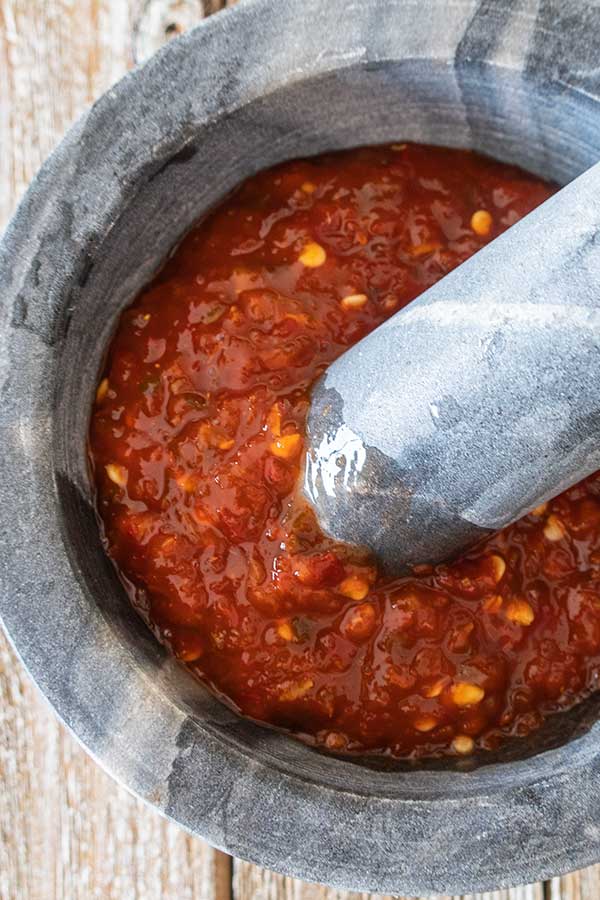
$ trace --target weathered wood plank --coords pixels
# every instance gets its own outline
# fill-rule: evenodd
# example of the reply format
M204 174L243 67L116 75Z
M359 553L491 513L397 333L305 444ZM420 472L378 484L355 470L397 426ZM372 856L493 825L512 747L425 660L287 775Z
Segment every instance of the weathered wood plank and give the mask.
M230 859L190 837L115 784L86 754L60 725L33 686L0 633L0 899L5 900L109 900L227 900L230 893ZM132 62L132 25L139 3L121 0L0 0L0 228L4 225L33 175L68 127L92 100L123 74Z
M234 860L233 892L235 900L403 900L403 898L392 898L374 894L339 891L281 876L239 860ZM544 900L544 885L538 884L508 890L472 895L466 895L460 900ZM568 897L564 900L594 900L599 894L591 894L587 896ZM431 900L459 900L445 895L439 895ZM563 900L560 893L554 900Z
M36 0L0 0L0 133L2 190L0 194L0 224L4 223L35 172L69 126L91 101L123 74L130 61L132 3L127 0Z
M545 900L597 900L600 896L600 866L596 865L567 875L560 878L553 879L548 883Z
M223 860L230 860L168 822L116 784L85 753L69 733L58 722L16 660L4 637L0 634L0 777L2 781L0 811L0 897L4 900L160 900L227 900L229 893L229 871L223 879Z

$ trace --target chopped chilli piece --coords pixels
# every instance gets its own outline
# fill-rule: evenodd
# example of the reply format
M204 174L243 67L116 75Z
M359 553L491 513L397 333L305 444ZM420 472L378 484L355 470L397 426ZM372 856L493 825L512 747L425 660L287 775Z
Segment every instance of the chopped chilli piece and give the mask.
M491 214L486 210L481 209L473 213L470 222L472 230L479 236L483 237L488 236L491 230L493 222Z
M419 718L415 721L414 726L416 730L423 733L428 732L432 730L438 725L438 721L434 717L430 716L424 716Z
M447 682L445 678L441 678L436 681L432 684L424 687L421 692L424 697L431 699L438 697L442 692Z
M289 162L251 178L188 233L157 277L122 314L100 376L90 423L90 446L103 539L136 609L177 658L237 712L281 729L328 752L416 758L483 753L534 729L549 715L572 705L595 690L600 661L600 474L593 475L478 545L463 557L441 566L421 565L399 579L381 574L367 549L338 544L324 533L302 497L304 439L311 386L334 360L498 234L550 197L555 188L517 169L472 153L403 143L392 147L365 148ZM339 451L333 460L344 473L353 461ZM494 217L485 235L481 231L482 212Z
M543 503L531 510L531 515L539 517L543 516L547 510L549 504Z
M544 535L549 541L554 542L562 540L566 534L566 530L564 525L556 515L552 514L548 516L544 530Z
M344 636L354 641L362 641L368 639L371 635L377 624L377 611L374 605L368 602L364 602L349 610L342 623L341 630Z
M99 404L105 398L108 392L109 386L109 382L107 378L103 378L100 382L97 389L96 394L96 400Z
M473 739L467 735L457 735L452 742L452 748L458 755L468 755L472 753L475 745Z
M291 624L286 621L279 624L277 628L278 635L284 640L289 642L295 639L294 631Z
M504 560L501 556L497 555L493 555L490 559L491 559L493 567L494 576L496 583L500 582L503 577L506 570L506 564Z
M366 294L352 294L344 297L341 301L343 307L348 310L359 309L365 306L368 301L368 298Z
M314 686L314 682L310 679L306 678L285 688L279 695L280 700L288 702L298 700L304 697Z
M291 459L296 457L299 453L302 447L302 436L299 434L289 434L277 438L270 446L270 452L274 455L283 459Z
M503 599L501 595L495 594L484 599L482 606L485 611L489 613L497 613L502 607L503 603Z
M105 467L106 472L109 478L113 483L122 488L126 486L128 478L128 474L127 469L123 466L115 464L106 464Z
M365 598L369 592L369 584L367 580L358 576L350 576L343 580L339 586L339 590L341 594L354 600L361 600Z
M510 621L523 626L529 626L535 620L535 614L531 606L527 601L520 599L515 599L508 602L506 608L506 616Z
M480 686L465 682L459 682L451 687L450 691L452 700L456 706L463 707L469 706L480 703L486 693Z
M305 267L312 268L317 268L323 265L327 258L326 252L322 246L314 242L309 242L304 248L299 256L299 260Z
M424 242L418 245L414 245L410 248L410 252L412 256L419 257L429 254L436 251L440 249L441 245L437 242Z

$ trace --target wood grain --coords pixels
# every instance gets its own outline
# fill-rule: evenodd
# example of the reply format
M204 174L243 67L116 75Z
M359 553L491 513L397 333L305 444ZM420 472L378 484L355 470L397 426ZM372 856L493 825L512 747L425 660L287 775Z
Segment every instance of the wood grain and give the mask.
M112 781L86 754L55 718L0 635L0 896L4 900L202 900L229 900L231 882L231 860L172 825ZM0 228L4 225L31 178L68 127L86 107L132 64L132 31L140 4L123 0L0 0Z
M308 884L299 880L281 876L239 860L234 860L233 897L237 900L371 900L376 897L380 900L393 900L379 895L332 890L319 885ZM513 889L473 895L464 895L460 900L549 900L545 896L545 885L540 883ZM598 900L600 894L596 893L568 895L568 900ZM567 896L563 897L560 892L551 900L567 900ZM453 900L449 897L438 895L434 900Z
M114 783L87 755L53 715L0 633L0 900L231 900L265 900L368 900L370 895L336 891L286 878L239 860L234 861L181 831ZM68 127L89 104L131 66L144 49L135 43L141 21L151 3L160 5L159 15L149 17L160 30L144 40L159 41L170 13L173 23L188 22L191 8L207 15L236 0L0 0L0 229L4 225L33 175ZM598 900L600 896L600 868L594 867L549 883L482 895L477 900Z
M70 734L60 725L17 662L3 635L0 641L0 775L2 782L2 801L0 808L0 897L4 900L128 900L161 900L166 897L181 900L228 900L230 876L229 859L171 824L120 787L90 760Z

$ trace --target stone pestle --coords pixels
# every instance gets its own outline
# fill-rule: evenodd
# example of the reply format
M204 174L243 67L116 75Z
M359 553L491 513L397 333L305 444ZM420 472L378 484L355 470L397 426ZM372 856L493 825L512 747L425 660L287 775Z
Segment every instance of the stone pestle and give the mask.
M326 532L335 538L371 548L385 573L404 574L414 565L448 560L600 468L600 162L576 179L341 356L314 385L309 418L304 490Z

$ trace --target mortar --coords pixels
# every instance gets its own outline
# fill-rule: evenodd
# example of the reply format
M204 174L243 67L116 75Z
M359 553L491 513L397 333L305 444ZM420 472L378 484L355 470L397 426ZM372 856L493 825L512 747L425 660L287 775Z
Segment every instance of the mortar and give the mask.
M287 158L370 143L405 140L476 149L564 185L600 157L600 81L595 44L600 35L600 10L580 0L453 0L361 0L248 0L178 39L112 89L77 123L39 173L7 231L0 250L2 427L0 611L11 639L36 682L66 724L113 776L181 825L229 853L294 876L349 889L408 894L485 890L540 879L600 860L600 752L598 745L600 695L552 719L529 739L507 742L500 751L467 761L385 766L366 760L327 757L281 734L235 716L166 654L133 611L101 546L93 509L86 453L88 419L101 361L117 319L189 227L245 177Z

